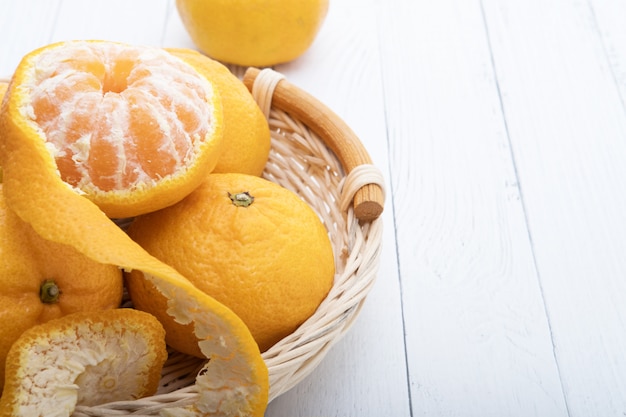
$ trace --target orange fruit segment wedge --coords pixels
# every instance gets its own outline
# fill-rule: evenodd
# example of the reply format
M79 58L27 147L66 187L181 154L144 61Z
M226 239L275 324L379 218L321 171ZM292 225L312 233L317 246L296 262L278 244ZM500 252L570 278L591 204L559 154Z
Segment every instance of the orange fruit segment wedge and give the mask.
M21 61L8 88L4 109L8 135L28 136L39 139L54 159L59 177L77 192L92 200L110 217L129 217L165 207L181 199L201 183L206 174L215 167L222 150L223 116L220 97L213 84L191 66L160 48L139 47L115 42L95 41L74 41L52 44L29 53Z
M168 301L168 314L179 322L193 325L202 352L209 360L208 365L198 381L199 387L202 391L192 408L217 410L214 414L226 416L248 415L262 416L267 405L269 388L268 371L253 337L241 319L229 309L198 289L186 278L169 266L150 255L131 239L92 201L80 195L58 175L58 168L53 156L30 122L26 121L12 99L8 96L0 110L0 165L4 170L3 187L7 204L17 215L30 224L37 233L46 239L70 245L88 257L102 263L116 265L126 270L142 270ZM6 94L19 93L29 81L25 71L18 68Z
M70 314L31 328L22 334L13 345L7 358L7 370L6 381L0 401L0 416L48 415L52 410L58 415L70 415L77 405L96 405L114 401L132 400L154 394L157 390L162 367L167 358L163 326L151 315L134 309L114 309L101 312L82 312Z

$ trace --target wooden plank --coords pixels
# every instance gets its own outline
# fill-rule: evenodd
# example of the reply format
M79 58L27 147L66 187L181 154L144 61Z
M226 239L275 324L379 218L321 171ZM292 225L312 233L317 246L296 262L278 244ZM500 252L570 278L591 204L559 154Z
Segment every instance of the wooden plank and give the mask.
M410 416L404 346L399 283L395 252L395 237L391 202L388 197L383 218L385 229L383 239L384 245L378 279L355 326L327 357L317 370L291 392L270 404L267 416L292 416L335 415L373 417L384 415L395 416ZM358 135L372 156L374 162L386 175L388 171L386 132L378 50L372 46L377 44L375 5L372 1L333 3L324 29L311 49L297 61L276 67L294 83L304 88L339 114ZM387 184L388 195L391 187Z
M52 31L56 22L56 18L60 4L60 0L35 0L31 1L8 1L0 2L0 26L7 41L3 42L3 46L0 50L0 78L11 76L23 56L34 49L49 43ZM33 13L33 9L37 10L37 13Z
M98 39L123 42L140 45L161 46L169 5L168 0L113 0L105 1L63 0L53 35L52 41L60 41L78 39Z
M269 405L269 415L284 416L340 415L351 416L410 416L401 311L400 292L396 255L394 223L391 201L388 197L383 218L385 227L383 251L378 279L354 327L327 357L314 374L288 394ZM384 102L378 48L377 16L378 6L376 0L358 1L331 2L329 13L323 29L310 49L296 61L278 66L277 70L287 75L292 82L304 88L340 115L359 137L371 155L375 165L386 175L389 171ZM386 191L391 192L389 182Z
M409 0L390 0L381 5L384 87L391 156L392 177L404 311L413 415L437 416L563 416L567 414L529 237L492 63L489 42L479 1L445 0L434 2L416 2Z
M290 391L272 402L265 416L309 416L331 415L377 417L382 415L397 416L409 416L409 408L398 275L396 266L392 208L389 201L383 216L385 226L383 251L378 279L352 329L329 353L321 364L311 375ZM386 174L388 170L387 146L379 58L377 51L377 32L371 29L376 26L376 4L373 0L361 1L351 0L342 2L331 2L330 10L321 32L311 48L300 58L290 63L277 66L277 70L285 74L289 80L313 95L342 117L360 138L372 156L375 164ZM182 45L190 42L177 15L172 13L164 41L165 45Z
M539 274L553 333L554 345L570 416L622 416L626 407L626 362L622 359L626 346L626 308L624 302L626 263L623 250L626 246L626 120L623 97L618 88L626 60L623 25L626 8L625 2L582 2L566 0L547 2L536 0L521 2L484 0L486 14L507 123L518 172Z
M593 19L592 23L602 40L602 44L608 60L612 76L614 80L622 102L622 107L626 107L626 27L624 20L626 4L620 0L594 0L590 1L591 15Z
M19 39L19 42L9 42L0 52L0 77L11 75L22 56L34 49L52 42L79 39L100 39L138 44L161 46L170 0L113 0L106 2L100 2L76 0L32 0L34 1L4 2L0 3L0 25L10 38ZM32 13L35 8L38 13Z

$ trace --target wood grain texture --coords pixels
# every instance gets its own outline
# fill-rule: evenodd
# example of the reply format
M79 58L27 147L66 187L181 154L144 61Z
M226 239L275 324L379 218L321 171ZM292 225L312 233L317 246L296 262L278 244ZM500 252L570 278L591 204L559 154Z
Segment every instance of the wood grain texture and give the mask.
M567 414L527 227L492 60L489 42L480 2L455 1L421 2L394 0L382 6L382 60L393 186L408 361L414 415L435 416L563 416Z
M611 38L616 24L601 28L600 16L626 16L626 5L622 2L606 2L595 11L594 2L563 1L553 2L507 2L485 1L485 12L489 25L504 107L514 153L539 275L551 324L556 356L569 409L571 416L620 416L626 409L626 363L622 360L626 346L626 310L624 306L626 263L623 253L626 243L626 198L623 192L626 186L626 117L615 75L623 71L624 48L618 48L620 38Z
M622 107L626 113L626 26L623 19L625 5L623 1L617 0L595 0L590 2L590 12L592 20L591 24L600 37L605 54L607 59L610 72L620 96Z

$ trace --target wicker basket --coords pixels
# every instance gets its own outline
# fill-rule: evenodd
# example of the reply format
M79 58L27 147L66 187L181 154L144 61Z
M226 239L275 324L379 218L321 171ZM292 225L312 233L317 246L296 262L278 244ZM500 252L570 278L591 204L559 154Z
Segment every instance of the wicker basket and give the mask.
M333 113L317 100L291 84L274 70L249 68L243 79L269 121L272 134L272 148L264 176L297 193L315 209L327 227L335 252L336 272L334 286L315 314L294 332L262 354L269 370L270 386L270 401L293 387L313 371L329 350L353 324L376 277L382 242L382 223L379 217L383 207L383 177L379 170L372 165L369 156L352 131ZM195 376L202 366L203 360L172 351L163 371L160 388L155 396L132 401L123 401L88 407L78 405L73 416L158 415L162 409L192 403L196 397Z

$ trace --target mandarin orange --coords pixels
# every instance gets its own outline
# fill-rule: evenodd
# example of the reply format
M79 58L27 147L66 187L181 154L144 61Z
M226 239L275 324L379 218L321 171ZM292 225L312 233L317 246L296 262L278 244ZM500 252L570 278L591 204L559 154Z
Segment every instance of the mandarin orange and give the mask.
M202 51L213 58L228 63L246 66L260 66L265 67L287 62L296 58L305 52L313 42L326 16L330 0L176 0L176 5L183 24L196 46Z
M6 93L0 124L5 126L6 134L35 137L41 141L53 156L61 177L69 186L93 201L110 217L128 217L162 208L179 200L195 188L214 167L221 153L223 119L221 102L213 84L188 64L159 48L142 47L106 41L72 41L48 45L26 55L19 64Z
M223 105L224 121L224 144L222 153L213 171L219 173L242 173L260 176L263 171L268 159L271 142L270 130L267 120L249 91L240 79L235 76L226 66L196 51L188 49L174 49L168 48L167 51L193 66L199 72L215 82L218 88Z
M315 212L296 194L279 185L259 177L241 174L215 174L210 175L204 183L182 201L165 209L137 217L129 228L128 234L150 253L181 272L198 288L233 310L247 325L262 351L266 350L293 331L313 314L332 286L334 278L334 256L327 230ZM166 330L168 343L182 352L198 355L196 339L189 329L166 317L166 302L141 271L131 271L127 276L127 287L135 306L159 317Z

